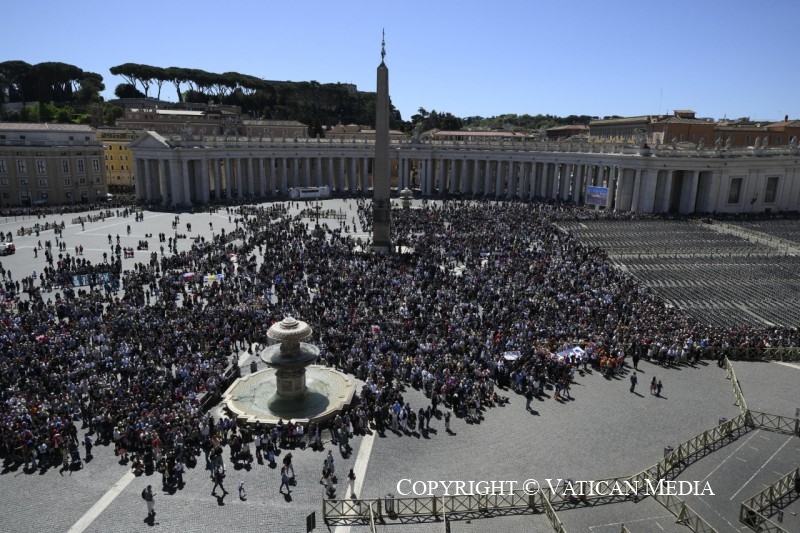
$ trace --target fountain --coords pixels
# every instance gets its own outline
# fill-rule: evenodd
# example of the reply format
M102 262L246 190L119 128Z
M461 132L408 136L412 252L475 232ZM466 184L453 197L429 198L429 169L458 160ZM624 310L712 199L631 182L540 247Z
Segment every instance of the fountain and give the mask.
M353 379L338 371L313 364L319 353L319 348L305 342L312 334L311 326L288 315L283 320L272 325L267 332L268 337L273 343L260 352L259 356L270 368L255 372L236 380L222 396L227 407L241 422L274 425L281 419L285 421L290 420L304 424L314 421L320 422L334 416L351 402L355 389L355 384Z

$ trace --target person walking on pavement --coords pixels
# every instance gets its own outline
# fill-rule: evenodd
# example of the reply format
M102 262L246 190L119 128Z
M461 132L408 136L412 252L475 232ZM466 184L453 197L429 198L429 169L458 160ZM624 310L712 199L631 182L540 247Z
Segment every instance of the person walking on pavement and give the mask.
M659 380L656 386L656 396L659 397L660 397L663 386L660 380Z
M290 485L290 478L288 472L288 468L285 466L283 466L280 473L281 479L281 484L278 492L283 492L283 487L285 486L287 490L287 494L291 492Z
M146 501L148 512L148 517L155 516L156 513L154 509L154 496L151 485L149 485L142 491L142 498Z
M355 489L355 482L356 476L353 469L350 469L349 473L347 477L348 479L347 486L347 490L351 498L356 498Z
M638 382L638 379L636 373L632 373L630 377L630 381L631 385L630 388L630 392L633 393Z
M657 387L656 378L654 375L653 377L650 384L650 389L651 395L655 395Z
M223 491L223 495L228 494L228 491L224 488L223 482L225 475L224 471L221 469L217 469L214 474L214 485L212 489L212 495L216 495L216 489L218 485Z
M330 449L328 452L326 459L327 459L329 468L332 475L335 474L334 462L334 458Z

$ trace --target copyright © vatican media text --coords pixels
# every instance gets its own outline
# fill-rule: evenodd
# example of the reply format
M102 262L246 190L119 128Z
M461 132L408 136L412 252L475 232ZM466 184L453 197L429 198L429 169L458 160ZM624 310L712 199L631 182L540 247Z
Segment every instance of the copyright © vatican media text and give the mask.
M657 480L579 480L546 478L543 485L537 479L528 479L522 482L511 480L453 480L449 481L439 480L413 480L405 478L398 481L396 489L400 496L426 497L437 496L458 496L511 495L518 491L531 495L539 493L543 488L566 497L621 496L647 495L666 496L707 495L713 497L714 493L709 482L661 479Z

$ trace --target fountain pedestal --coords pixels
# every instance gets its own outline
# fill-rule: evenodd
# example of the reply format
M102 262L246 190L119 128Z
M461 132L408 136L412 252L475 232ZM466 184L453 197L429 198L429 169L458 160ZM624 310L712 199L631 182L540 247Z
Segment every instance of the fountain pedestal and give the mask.
M312 330L308 324L290 317L270 326L267 336L275 343L262 350L259 356L270 368L236 379L223 396L226 406L241 422L274 425L280 420L306 424L312 421L324 421L342 411L352 400L355 390L355 381L339 371L311 364L318 358L319 349L303 341L311 336Z

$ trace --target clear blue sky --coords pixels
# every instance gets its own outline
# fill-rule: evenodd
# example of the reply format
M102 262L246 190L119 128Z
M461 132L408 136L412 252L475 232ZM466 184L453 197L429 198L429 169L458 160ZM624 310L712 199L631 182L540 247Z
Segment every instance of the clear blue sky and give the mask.
M487 117L505 113L534 114L634 115L663 113L676 109L694 109L700 117L765 119L800 118L800 39L796 30L800 15L800 1L689 0L645 1L595 0L323 1L139 1L122 3L92 0L75 2L6 0L2 5L3 29L0 39L0 60L61 61L104 76L107 98L113 98L114 87L124 80L110 75L109 67L127 62L201 69L212 72L234 71L273 80L355 83L360 90L375 91L375 70L380 61L381 28L385 28L391 99L406 121L421 107L462 117L477 115ZM162 98L176 100L173 86L164 84Z

